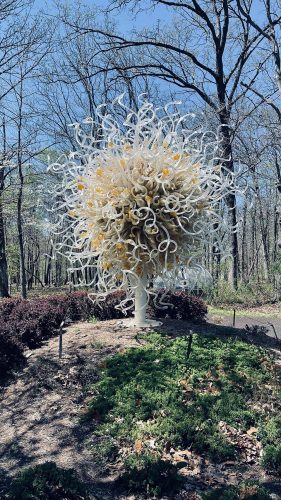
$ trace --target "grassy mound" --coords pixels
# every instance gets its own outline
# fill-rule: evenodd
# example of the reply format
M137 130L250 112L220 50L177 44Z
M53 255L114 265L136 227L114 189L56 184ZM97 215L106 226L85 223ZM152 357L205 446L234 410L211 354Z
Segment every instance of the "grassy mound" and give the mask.
M188 449L203 456L216 463L228 460L239 460L241 447L222 430L229 427L242 433L257 427L264 436L264 444L268 443L267 430L270 420L263 410L264 403L269 394L278 398L278 380L273 377L272 360L266 351L238 340L221 340L194 335L191 352L189 337L169 338L154 332L143 336L144 345L121 352L108 359L101 373L99 382L90 388L94 396L89 405L88 418L94 418L98 424L95 433L100 440L100 446L93 451L100 460L114 459L120 452L124 459L124 470L123 479L131 490L148 492L155 495L163 494L164 477L167 490L180 485L177 470L162 459L168 449ZM144 486L143 478L149 469L152 475L150 482ZM271 461L275 468L275 454Z

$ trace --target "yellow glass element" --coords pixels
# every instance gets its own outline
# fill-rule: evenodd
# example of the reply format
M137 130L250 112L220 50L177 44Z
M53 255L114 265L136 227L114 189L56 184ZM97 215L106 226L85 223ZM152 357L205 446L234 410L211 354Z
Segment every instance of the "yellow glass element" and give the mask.
M103 174L103 169L99 167L99 168L96 169L96 175L98 176L102 176Z
M96 193L99 193L100 194L104 192L102 188L98 187L96 189Z
M206 208L207 205L204 203L197 203L196 206L197 209L201 209Z
M135 271L138 276L142 276L144 271L143 268L144 267L140 264L138 264L135 270Z
M109 270L112 266L113 265L109 262L106 262L102 263L101 267L106 270Z
M77 216L77 212L74 210L70 210L69 212L68 210L68 215L72 217L76 217Z
M162 169L162 173L164 176L168 176L170 173L170 169L168 168L164 168Z
M124 168L126 166L127 162L126 160L122 158L122 159L119 160L119 163L122 168Z
M180 159L180 155L181 154L177 153L173 156L173 160L177 161L178 160Z
M150 204L153 198L150 196L146 195L145 198L146 202L149 204Z
M84 184L82 184L82 183L78 181L77 184L78 191L79 190L84 190L85 188Z
M99 233L96 238L92 240L91 245L91 247L95 249L96 248L97 248L100 243L104 240L104 235L101 233Z

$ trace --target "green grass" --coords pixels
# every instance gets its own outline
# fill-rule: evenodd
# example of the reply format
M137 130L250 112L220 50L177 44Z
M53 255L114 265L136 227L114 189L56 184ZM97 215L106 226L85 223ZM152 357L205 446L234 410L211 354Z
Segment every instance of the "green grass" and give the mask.
M272 384L271 360L268 354L262 349L238 340L221 340L194 335L191 354L187 360L188 338L181 337L172 339L157 333L149 333L142 337L147 341L144 346L131 348L108 359L100 375L100 381L91 388L95 395L89 405L88 418L95 417L97 424L95 436L103 439L103 451L113 442L119 446L133 451L136 442L141 443L141 450L129 456L129 464L125 461L125 475L131 485L136 481L128 478L133 467L130 461L142 461L144 454L148 456L146 460L161 461L161 454L167 443L174 448L191 449L216 462L239 458L239 450L229 443L219 430L218 423L222 421L246 431L253 425L259 426L262 418L260 414L249 407L248 400L266 398L265 384ZM134 479L136 468L142 478L140 463L133 470ZM149 444L152 439L154 443L153 450Z
M258 311L260 310L254 308L250 309L243 309L245 308L236 310L236 317L246 317L251 316L249 317L266 318L270 319L275 318L281 318L281 311L271 311L273 310L265 311ZM212 315L230 316L233 317L233 308L216 307L209 304L208 309L208 313Z
M259 436L264 447L264 451L262 461L264 467L267 471L275 473L281 476L281 417L273 417L260 428Z

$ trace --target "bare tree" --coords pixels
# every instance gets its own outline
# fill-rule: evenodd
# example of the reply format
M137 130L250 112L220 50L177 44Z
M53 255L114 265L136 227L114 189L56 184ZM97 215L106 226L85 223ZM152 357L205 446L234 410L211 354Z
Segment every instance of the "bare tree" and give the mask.
M245 97L248 89L240 85L243 72L247 70L251 82L255 81L263 64L262 58L258 64L252 64L252 56L262 42L263 38L262 34L253 29L252 24L239 9L237 5L229 0L215 0L211 3L204 0L179 1L161 0L152 0L145 5L139 0L115 0L110 3L111 11L129 6L136 11L147 8L153 9L160 5L165 6L174 16L170 27L163 27L160 22L154 29L145 29L129 37L122 36L99 26L75 22L65 15L63 20L76 36L81 37L92 34L100 48L95 54L103 54L107 60L107 71L124 72L132 79L148 75L178 87L188 97L191 91L212 110L216 117L222 139L223 149L224 165L230 172L234 172L232 116L235 105ZM233 261L232 272L233 283L237 287L239 268L238 245L237 232L233 232L231 244ZM237 227L236 200L234 195L229 195L227 202L232 226ZM245 12L251 12L251 1L245 3ZM95 68L95 74L102 72L104 67ZM266 32L272 28L269 22L264 29ZM127 56L123 59L117 56L120 52Z
M32 42L32 38L31 33L26 31L26 11L32 3L22 0L2 0L0 7L0 29L1 33L0 38L0 103L16 85L17 81L10 82L10 76L16 68L19 61L23 54ZM9 288L8 271L5 240L6 242L4 217L3 212L3 193L5 185L5 180L9 171L9 163L8 159L11 152L7 151L5 117L3 112L2 114L3 119L2 126L3 133L2 136L2 146L0 170L0 297L5 297L9 296Z

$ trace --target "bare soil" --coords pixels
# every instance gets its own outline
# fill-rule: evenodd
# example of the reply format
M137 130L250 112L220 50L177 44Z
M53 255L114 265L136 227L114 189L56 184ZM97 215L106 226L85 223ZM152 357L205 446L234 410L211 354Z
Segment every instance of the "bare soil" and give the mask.
M87 442L89 431L89 424L79 424L85 410L87 402L83 387L97 380L99 370L105 357L129 346L138 345L134 338L135 333L119 328L114 320L94 324L85 322L69 326L63 335L63 357L59 360L58 351L58 338L50 339L44 346L26 353L28 364L22 372L14 375L14 380L4 387L0 396L0 477L5 484L5 477L12 477L23 467L32 466L48 461L55 461L58 466L75 469L82 480L92 484L101 472L94 462L91 449L92 443ZM115 476L112 472L109 482L113 481Z

